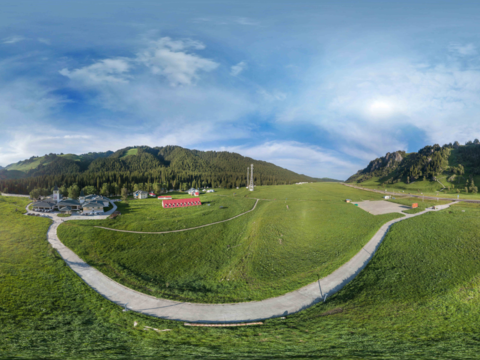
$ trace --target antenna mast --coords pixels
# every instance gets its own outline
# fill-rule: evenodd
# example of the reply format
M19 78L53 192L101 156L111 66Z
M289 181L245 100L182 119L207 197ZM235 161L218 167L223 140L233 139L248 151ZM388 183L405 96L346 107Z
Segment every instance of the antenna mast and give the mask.
M249 189L250 191L254 191L254 185L253 168L253 164L251 164L250 179L249 185Z
M246 183L246 187L249 188L249 167L247 167L247 172Z

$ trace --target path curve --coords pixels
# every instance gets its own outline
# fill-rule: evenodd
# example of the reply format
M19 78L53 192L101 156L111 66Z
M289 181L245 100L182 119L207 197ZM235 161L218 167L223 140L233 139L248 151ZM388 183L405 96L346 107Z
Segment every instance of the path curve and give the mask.
M237 218L250 212L255 210L256 207L259 200L260 199L257 199L252 209L240 214L228 219L208 224L202 225L195 227L184 229L175 230L160 232L150 232L134 231L124 230L98 226L93 226L96 228L107 230L127 233L144 234L163 234L174 233L192 230L210 226L221 223L227 222Z
M108 277L85 262L59 240L57 236L57 228L63 221L76 220L77 217L59 218L52 215L53 222L49 228L47 235L49 243L57 250L70 268L92 288L107 299L121 306L128 304L128 309L143 314L171 320L204 323L228 323L251 322L292 314L314 305L323 300L325 295L330 296L337 292L357 276L368 263L374 255L389 229L395 223L436 210L428 209L416 214L409 214L401 218L392 220L384 224L364 247L346 263L329 275L315 282L287 294L265 300L230 304L207 304L182 302L163 299L144 294L121 285ZM454 203L439 206L442 210ZM93 218L79 217L82 220L89 220Z

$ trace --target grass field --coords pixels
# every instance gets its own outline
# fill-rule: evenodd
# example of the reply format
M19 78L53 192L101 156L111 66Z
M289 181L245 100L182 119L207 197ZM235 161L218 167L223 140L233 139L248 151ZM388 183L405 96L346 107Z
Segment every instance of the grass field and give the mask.
M428 208L437 205L441 205L450 203L453 201L443 200L425 200L417 198L411 197L400 197L402 198L396 197L398 198L387 200L388 201L403 205L411 206L413 203L417 203L419 207L407 210L401 211L409 214L414 214L423 211Z
M62 242L73 250L84 260L109 276L129 287L156 296L173 299L200 302L237 302L262 299L283 294L296 289L329 274L346 262L364 246L383 223L403 215L397 213L374 216L344 201L345 197L354 200L380 199L381 195L352 189L338 184L317 183L299 186L258 187L254 193L244 190L224 190L204 198L216 205L177 209L162 209L155 199L130 202L128 207L133 210L122 215L120 220L92 221L69 221L58 228L58 235ZM229 217L252 207L254 200L245 196L267 199L259 202L256 210L229 222L186 232L158 235L121 233L95 228L94 225L148 231L158 231L185 228L221 219L220 203L233 210Z
M478 358L480 317L480 249L477 230L480 225L480 209L478 205L460 204L444 211L420 216L394 225L371 262L347 287L323 303L286 318L267 320L261 327L225 328L187 328L182 323L156 319L130 312L122 312L122 308L105 299L87 286L72 272L48 245L45 236L49 223L48 219L20 215L28 201L22 198L0 198L0 359L129 359L133 358L232 359L471 359ZM145 326L170 331L164 332L145 330Z
M183 208L164 209L162 206L162 201L155 198L151 198L139 200L133 200L126 202L117 202L116 204L122 216L108 222L100 221L98 225L117 229L137 231L165 231L182 229L210 223L230 218L252 209L255 202L253 199L225 197L208 194L199 197L203 205ZM173 196L174 199L191 198L190 196L183 194Z
M447 187L450 186L455 185L456 187L449 190L445 189L442 190L443 186L439 182L427 180L425 181L418 181L408 184L401 182L393 184L388 184L383 187L378 177L373 177L370 179L361 183L352 183L352 185L362 187L367 189L386 190L389 192L397 192L407 195L407 194L418 195L435 196L456 199L458 195L460 199L473 199L477 200L480 199L480 194L469 193L465 193L464 185L453 184L448 182L446 175L441 175L437 177L442 184ZM480 177L475 176L474 178L475 184L480 183ZM459 187L460 193L455 192Z
M133 155L137 155L138 151L138 149L137 148L133 148L131 149L130 149L126 152L124 154L121 158L122 158Z

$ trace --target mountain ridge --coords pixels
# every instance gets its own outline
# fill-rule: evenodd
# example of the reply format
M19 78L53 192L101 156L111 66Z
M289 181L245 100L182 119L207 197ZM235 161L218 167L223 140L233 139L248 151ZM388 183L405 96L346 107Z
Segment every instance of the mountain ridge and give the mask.
M478 192L474 182L480 181L480 141L476 139L461 145L457 142L446 144L442 146L436 144L432 146L428 145L416 152L407 153L401 150L394 151L371 161L367 166L348 178L346 183L356 183L374 187L392 185L404 189L414 188L410 184L416 183L415 187L420 189L428 187L430 190L458 193ZM426 185L430 181L430 185Z
M99 190L100 184L107 183L110 187L114 183L131 187L131 183L149 183L156 182L167 183L171 186L200 186L204 184L229 187L237 187L246 185L246 169L253 163L255 183L260 185L289 184L299 182L315 182L319 179L300 174L265 161L257 160L234 153L223 151L208 151L192 150L177 146L168 145L159 147L139 146L130 146L114 151L110 151L77 155L73 154L49 154L39 157L34 157L9 165L0 171L0 188L11 186L26 192L33 187L51 188L54 184L70 186L75 183L85 186L89 185L94 186Z

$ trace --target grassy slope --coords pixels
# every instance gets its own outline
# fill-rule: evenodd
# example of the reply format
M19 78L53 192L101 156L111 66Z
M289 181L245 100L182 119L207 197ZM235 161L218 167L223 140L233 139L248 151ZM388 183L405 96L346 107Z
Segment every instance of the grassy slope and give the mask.
M452 176L449 170L450 167L454 167L459 165L457 150L451 150L448 160L448 164L445 169L445 171L436 178L447 188L450 187L450 190L444 188L439 182L430 180L422 181L422 178L412 183L408 184L401 182L384 186L380 185L385 181L393 177L393 173L384 178L374 177L358 184L353 184L367 188L382 190L386 189L390 191L400 191L417 195L421 193L431 196L438 196L450 198L457 198L457 194L463 199L480 199L480 193L474 194L465 192L465 182L469 177L472 169L465 168L466 173L463 177L457 177L452 183L446 180ZM476 175L473 177L476 185L480 184L480 176ZM459 188L460 194L456 193Z
M44 156L36 158L33 162L30 162L27 163L23 161L7 166L6 169L10 171L15 170L23 172L27 172L30 170L35 169L41 164L46 165L50 163L49 161L45 161L45 157ZM76 161L80 161L82 157L74 154L65 154L63 155L56 155L59 157L63 157L72 160Z
M162 201L155 198L128 201L128 203L121 202L117 202L118 211L122 212L122 216L108 222L100 221L96 225L111 227L117 229L139 231L165 231L182 229L210 223L230 218L252 209L256 201L252 199L225 197L207 194L200 196L200 199L203 205L184 208L164 209L162 206ZM188 195L174 195L173 199L192 198Z
M408 210L403 210L403 212L410 214L414 214L423 211L427 208L431 207L435 205L441 205L451 203L451 201L446 200L444 201L424 200L416 198L410 197L397 198L398 198L388 200L388 201L396 203L403 205L412 206L412 204L417 203L419 207L415 208L412 208Z
M22 210L26 203L24 199L0 197L0 216L7 221L0 222L0 358L47 359L77 359L100 358L104 359L159 358L171 356L175 358L258 359L324 358L361 359L478 359L480 311L480 250L477 238L480 221L480 208L476 205L456 205L453 209L407 220L393 226L373 260L351 284L327 301L287 318L269 320L261 327L227 328L189 328L180 323L155 319L130 312L122 312L120 307L111 303L86 286L49 248L45 239L48 219L26 217L14 212L15 207ZM172 329L168 332L143 331L145 325L160 329ZM135 320L139 326L132 327Z
M122 158L133 155L137 155L138 151L138 149L136 148L131 148L133 149L130 149L126 152L125 152L123 156L120 157Z
M115 226L115 220L91 222L83 221L69 222L59 227L58 234L61 240L85 260L109 276L126 285L149 294L168 298L201 302L232 302L262 299L283 294L314 281L319 277L326 276L348 260L360 250L382 224L401 215L393 214L374 216L350 204L345 203L342 199L349 198L355 200L380 199L381 195L356 190L337 184L319 183L297 186L258 187L254 194L244 190L222 190L211 196L212 201L231 206L238 200L240 209L245 206L250 210L253 200L240 196L247 195L271 200L260 201L255 211L229 222L186 232L159 235L118 233L95 228L91 225ZM216 208L212 210L205 206L195 209L175 209L179 213L185 212L185 217L178 217L169 209L159 209L158 200L146 200L132 203L147 206L152 202L159 220L155 220L153 215L147 215L140 209L123 215L119 227L154 230L181 228L204 223L204 219L193 219L189 216L205 212L207 217L223 210ZM143 223L163 224L160 228Z

